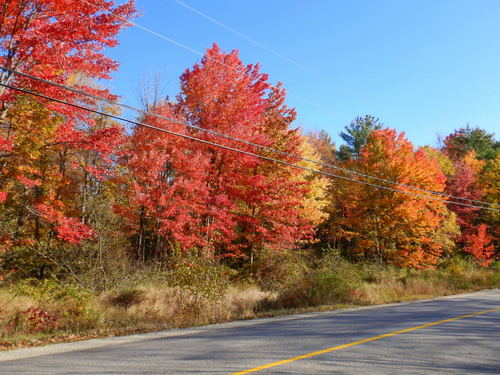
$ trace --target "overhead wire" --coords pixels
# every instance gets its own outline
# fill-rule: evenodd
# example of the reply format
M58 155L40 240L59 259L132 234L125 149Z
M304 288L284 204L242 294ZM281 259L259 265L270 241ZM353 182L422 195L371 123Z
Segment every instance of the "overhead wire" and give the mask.
M206 56L201 52L175 40L138 23L117 15L112 15L116 18L128 24L158 37L186 50L219 64L230 69L234 69L234 68L216 59ZM311 101L288 90L288 94L297 98L302 101L333 114L338 115L333 111L326 107ZM456 199L490 205L492 205L488 203L460 197L452 197ZM96 5L91 3L86 0L78 0L98 10L102 10ZM406 185L405 187L421 191L426 190ZM446 194L437 192L433 192L433 194L444 196L449 196ZM371 177L381 181L387 182L387 180L376 178L378 177ZM277 54L286 58L286 56L280 54L280 53L273 50ZM256 78L248 73L244 73L252 78ZM259 44L261 43L251 40L254 42ZM353 174L357 174L357 172L352 172ZM500 205L492 204L494 205L500 207ZM271 50L268 46L267 50ZM182 3L176 0L179 4ZM303 68L310 69L304 66ZM184 2L182 5L186 5ZM226 28L230 28L224 25ZM399 185L403 187L403 184ZM252 39L247 37L245 38Z
M457 197L434 191L419 188L414 186L403 184L373 176L367 175L340 167L304 158L276 150L271 149L265 146L259 145L243 140L238 139L206 129L201 128L190 124L184 123L155 114L151 113L120 103L105 98L101 98L66 86L57 84L46 80L46 83L56 85L79 93L85 95L90 96L98 100L104 100L121 106L127 108L153 116L162 118L188 126L196 128L203 131L211 132L212 134L235 140L241 142L257 147L280 153L297 159L331 168L342 170L348 173L365 177L415 190L421 191L436 195L448 197L460 200L493 206L500 206L486 202L478 201L467 198ZM113 15L114 17L154 35L198 55L203 57L203 53L175 40L135 22L129 20L121 16ZM290 92L288 93L310 104L321 108L333 113L330 109L313 102ZM205 57L206 58L224 66L232 69L234 68L216 59ZM85 0L80 1L101 11L99 7ZM35 79L42 80L38 77L31 76ZM26 75L26 73L16 72L19 74ZM249 73L243 73L253 77Z
M117 120L148 128L201 143L243 154L250 156L284 165L335 178L358 183L403 194L409 195L425 199L451 204L495 211L500 211L500 209L489 207L473 205L459 202L455 202L442 199L414 193L385 186L375 184L364 181L319 170L299 165L247 151L224 145L199 138L189 135L169 130L137 121L132 120L96 109L90 108L79 104L73 103L29 90L3 83L0 83L1 86L27 94L66 105Z
M263 49L269 52L285 61L298 67L304 71L316 76L324 82L333 86L341 89L345 92L349 91L333 82L328 78L322 74L277 51L274 49L244 34L214 18L186 3L180 0L172 0L175 2L194 13L200 16L238 36ZM479 175L480 178L494 182L498 182L498 181L485 176ZM364 100L356 95L349 93L359 99ZM453 142L456 145L460 147L458 144ZM376 106L381 109L377 104Z
M97 100L120 106L137 112L146 115L162 119L217 136L245 144L268 151L309 163L315 164L327 168L337 169L350 174L410 189L440 196L491 206L500 206L492 203L455 196L402 183L362 173L335 165L325 163L289 153L269 147L238 138L175 119L152 112L143 110L117 101L91 94L75 88L57 83L29 74L5 67L0 65L0 69L5 70L13 74L22 76L28 78L85 96Z
M456 142L454 139L448 139L447 143L448 142L467 152L475 149L469 146L470 145L465 146ZM478 177L491 182L498 183L500 182L500 180L491 178L488 177L480 174L478 174Z
M324 82L335 88L340 89L349 95L357 99L367 103L364 99L346 89L339 84L334 82L330 79L322 74L302 64L294 59L287 56L264 44L244 34L199 10L184 2L179 0L172 0L174 1L192 12L212 22L238 36L263 49L308 73L314 75ZM382 108L375 104L378 109L383 110Z
M132 26L136 27L146 32L156 36L177 46L187 50L208 60L213 61L229 69L234 70L233 67L223 62L205 55L204 53L188 46L151 29L142 25L138 23L117 15L111 15L114 17L122 21L127 23ZM308 104L331 114L338 118L339 114L327 107L323 105L314 102L307 98L288 90L288 94ZM89 2L85 0L77 0L88 5L96 9L101 10L98 6ZM253 79L256 79L253 75L249 73L243 73Z

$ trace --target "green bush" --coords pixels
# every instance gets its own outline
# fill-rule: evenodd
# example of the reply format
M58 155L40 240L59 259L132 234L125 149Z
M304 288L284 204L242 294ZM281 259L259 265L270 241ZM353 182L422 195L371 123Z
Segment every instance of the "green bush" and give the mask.
M262 249L257 255L254 267L254 278L257 283L263 290L270 291L281 290L295 284L304 278L310 272L310 268L306 253L302 251L290 250L275 251L266 249Z
M442 262L439 266L440 269L444 270L451 275L456 276L460 276L469 271L475 268L475 264L469 259L459 255L454 256L446 259L442 261Z
M492 287L496 287L496 288L500 287L500 260L492 263L490 265L488 269L492 271L489 277L489 281Z
M358 265L361 276L363 281L370 283L382 284L389 283L393 283L404 280L409 274L410 270L390 265L382 265L379 263L370 263L362 263Z
M223 296L230 284L230 278L236 272L214 259L198 255L195 251L188 251L186 252L176 252L171 258L171 268L167 275L169 285L189 292L194 298L194 303L205 301L213 301L218 300Z
M277 304L285 308L314 306L356 301L359 296L359 292L362 282L361 276L358 267L341 257L339 251L332 249L326 249L323 256L316 267L312 270L300 281L284 290L278 298Z
M78 286L71 284L63 284L54 279L46 279L42 280L28 279L16 283L13 287L14 295L22 295L30 297L38 304L37 308L58 319L58 328L63 328L69 331L77 331L94 327L98 324L99 314L95 309L96 301L93 293Z

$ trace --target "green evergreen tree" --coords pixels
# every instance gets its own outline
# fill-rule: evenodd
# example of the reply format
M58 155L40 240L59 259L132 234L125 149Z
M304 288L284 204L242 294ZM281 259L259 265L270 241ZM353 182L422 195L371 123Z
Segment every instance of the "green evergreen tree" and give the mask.
M346 129L338 134L344 140L345 144L340 146L339 150L337 155L339 159L344 161L352 159L358 159L362 146L366 143L369 136L372 131L381 129L384 123L380 123L378 118L370 115L366 115L363 117L359 116L343 129Z

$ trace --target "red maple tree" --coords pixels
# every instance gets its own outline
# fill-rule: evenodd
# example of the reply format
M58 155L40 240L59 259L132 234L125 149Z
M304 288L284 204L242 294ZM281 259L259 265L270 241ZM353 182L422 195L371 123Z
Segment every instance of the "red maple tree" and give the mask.
M205 202L207 195L206 179L208 162L201 149L191 141L174 135L138 126L134 129L127 158L127 166L132 174L127 193L128 201L127 206L117 208L127 220L136 240L138 253L143 258L161 254L167 245L174 243L180 246L182 250L205 246L202 234L202 223L205 212ZM154 126L183 134L187 133L186 127L179 123L147 115L142 121ZM186 121L181 115L175 113L171 103L162 102L152 109L156 114L179 121Z
M79 220L84 219L78 209L81 180L75 177L82 174L90 174L96 177L104 172L103 165L112 161L108 158L122 141L122 128L114 124L104 125L96 116L90 116L84 111L46 100L38 99L1 87L0 94L2 126L0 130L0 188L2 199L9 199L11 214L17 216L20 224L26 227L23 233L38 238L43 235L40 226L42 222L58 231L60 239L75 242L91 236L91 229ZM135 14L133 1L116 6L113 1L103 0L74 1L68 0L1 0L0 5L0 66L12 69L65 85L69 84L88 92L110 98L116 98L107 90L98 88L90 83L93 79L110 78L110 72L117 69L118 64L103 54L104 48L117 45L116 34L128 24L126 20ZM0 83L11 85L47 95L51 97L97 105L79 94L12 73L3 69L0 74ZM81 159L92 154L92 166Z
M233 256L252 255L254 249L262 246L288 248L311 234L311 226L306 218L300 216L301 199L307 190L307 184L295 180L298 170L253 157L210 146L203 146L204 151L209 161L209 171L207 175L208 199L206 203L205 234L213 248L213 253ZM259 65L243 65L236 50L226 54L215 45L206 52L201 62L181 76L181 93L178 106L192 124L251 142L279 149L286 152L299 154L300 141L296 130L290 129L295 117L295 111L284 106L285 92L280 85L273 87L267 80L267 75L260 73ZM195 130L196 135L208 140L255 153L267 154L258 148ZM272 157L284 160L291 159L274 153Z
M252 257L254 250L264 247L275 248L291 248L300 241L310 237L313 231L311 221L302 211L303 198L308 190L308 181L300 181L301 170L212 145L199 143L144 128L136 128L131 143L131 156L128 162L134 180L130 199L136 207L131 221L137 234L137 244L142 246L140 253L157 252L164 249L166 244L173 244L185 249L194 247L209 257ZM280 85L273 87L267 81L267 76L259 71L259 65L243 65L236 50L226 54L215 45L208 50L201 62L181 76L181 93L176 104L162 103L153 108L157 113L195 126L199 129L148 116L143 120L150 124L194 136L203 140L294 163L294 158L281 155L211 133L216 132L257 144L300 155L301 139L297 130L290 128L296 116L294 110L285 106L285 91Z
M485 266L489 265L493 260L494 252L493 237L488 234L488 226L485 224L480 224L473 229L477 229L471 233L471 231L463 236L465 245L464 250L468 253L472 254L477 261L480 265Z

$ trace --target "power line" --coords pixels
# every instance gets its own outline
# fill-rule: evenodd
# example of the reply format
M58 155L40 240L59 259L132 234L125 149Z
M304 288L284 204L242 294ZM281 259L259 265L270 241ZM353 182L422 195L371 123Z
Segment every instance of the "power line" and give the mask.
M257 46L268 51L278 57L302 69L312 73L316 73L305 66L273 49L263 44L232 28L213 18L202 12L183 2L179 0L173 0L180 5L201 16L229 31L235 34Z
M306 72L313 74L324 82L342 90L362 100L366 103L366 100L352 93L348 90L336 83L335 83L327 77L320 73L283 54L268 46L248 36L229 26L186 3L180 0L172 0L194 13L210 21L257 46L269 52L285 61L294 65ZM479 175L479 177L494 182L498 182L498 180L491 179L485 176ZM452 143L468 151L468 149L454 142ZM374 105L383 111L377 104ZM479 200L474 202L480 202Z
M230 69L234 69L234 68L216 59L206 56L201 52L175 40L142 25L117 15L112 15L116 18L120 20L158 37L186 50L210 60ZM446 196L461 200L483 204L490 205L490 203L483 202L460 197L453 197L443 193L431 191L393 182L379 178L365 175L364 177L372 178L384 182L394 184L419 191L423 191L442 196ZM336 115L338 114L326 107L313 102L288 90L288 94L302 100L302 101ZM85 0L78 0L98 10L100 10L99 7ZM350 171L347 173L362 175L364 175L354 171ZM333 166L326 166L332 168L342 170L342 168ZM248 73L243 73L252 78L256 78ZM310 160L317 165L318 163ZM305 67L303 68L310 69Z
M468 152L471 151L475 151L474 147L473 147L469 145L466 146L462 144L457 143L454 139L449 139L446 141L446 138L445 141L446 142L448 142L458 147L463 150ZM484 176L480 174L478 174L478 177L495 183L499 183L499 180L493 179L486 176Z
M229 69L234 70L233 67L218 60L207 56L202 52L192 48L184 44L166 36L149 28L120 16L116 15L111 15L120 20L151 34L156 36L177 46L187 50L195 54L207 59L215 62ZM310 105L327 112L338 118L339 114L327 107L323 105L314 102L307 98L289 91L288 90L288 94ZM85 0L78 0L96 9L101 10L99 7ZM254 79L256 78L248 73L242 73Z
M216 59L210 58L203 53L188 46L164 35L137 23L117 15L111 15L114 17L121 20L129 25L134 26L173 44L221 65L230 69L234 68ZM338 116L338 114L329 108L314 102L306 98L296 94L288 90L288 94L297 98L302 101L315 107L323 110L331 114ZM491 205L489 203L458 197L454 197L452 198L462 200ZM85 0L78 0L100 11L101 9L97 6ZM444 196L449 196L449 195L437 192L430 192L433 194ZM422 191L426 189L415 188L417 187L405 186L407 187ZM496 181L480 175L483 178L495 182ZM250 73L243 73L252 78L254 78ZM315 72L304 66L303 66L306 70ZM385 179L380 179L375 177L371 177L383 181ZM351 171L351 173L357 174L357 172ZM253 41L253 42L261 44L259 42ZM279 55L279 52L273 51ZM225 26L226 28L230 29L229 27ZM499 207L499 205L492 204ZM250 40L251 38L245 37ZM268 47L266 49L271 50ZM287 59L286 56L282 55ZM179 4L182 3L178 1ZM297 63L295 64L302 65ZM403 186L405 185L399 184Z
M327 77L289 57L262 43L248 36L212 17L191 6L180 0L172 0L180 5L200 16L212 22L238 36L284 60L298 67L304 71L313 74L323 81L333 86L341 89L345 92L347 92L351 95L354 95L348 92L349 91L333 82ZM498 182L499 181L481 175L477 175L481 178L494 182ZM454 197L457 199L462 199L483 204L484 202ZM467 150L469 149L454 142L451 142L463 149ZM357 95L355 97L367 102ZM376 105L379 109L383 109L377 105Z
M364 99L350 92L339 84L335 83L330 79L322 74L302 64L295 60L256 40L219 21L195 8L179 0L172 0L196 14L214 23L236 35L269 52L285 61L294 65L306 72L314 75L324 82L336 88L340 88L341 90L358 99L365 101ZM384 110L377 105L374 105L381 110Z
M500 206L487 202L479 201L451 195L393 181L365 174L335 165L329 164L299 156L258 144L234 137L208 129L207 129L171 118L147 111L109 99L90 94L78 89L57 83L25 73L1 66L0 69L19 75L66 90L92 98L96 100L103 101L129 109L147 115L159 118L214 135L245 144L258 148L302 161L319 165L323 167L335 169L351 174L406 188L444 197L482 204L489 206Z
M205 144L224 149L254 157L265 160L274 162L295 168L344 180L391 191L404 194L445 203L495 211L500 211L500 209L489 207L479 206L457 202L453 202L438 198L413 193L367 182L314 169L287 162L282 160L272 158L232 147L205 140L185 134L179 133L140 122L131 120L99 110L90 108L82 105L68 102L64 100L55 98L42 94L7 84L0 83L1 86L41 98L56 102L93 113L112 118L117 120L163 132L169 134Z

